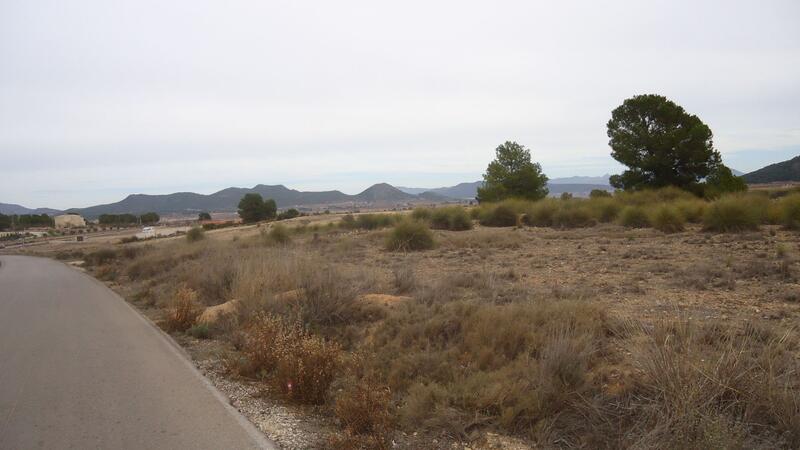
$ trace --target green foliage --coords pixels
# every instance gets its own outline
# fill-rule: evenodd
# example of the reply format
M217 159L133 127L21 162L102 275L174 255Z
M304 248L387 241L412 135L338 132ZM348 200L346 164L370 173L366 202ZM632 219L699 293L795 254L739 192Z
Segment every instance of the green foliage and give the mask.
M285 220L295 218L301 216L301 214L297 209L291 208L287 210L282 212L277 216L277 220Z
M720 163L712 171L706 179L705 184L705 189L704 193L707 198L717 198L725 193L743 192L747 190L747 185L743 178L738 176L733 175L732 171L726 166Z
M552 199L542 199L542 200L535 202L526 210L522 219L523 223L529 226L548 227L553 225L553 219L556 213L559 209L558 203Z
M651 221L653 227L665 233L673 233L683 231L685 228L685 219L674 205L669 205L665 204L658 207L652 214Z
M200 212L198 216L198 220L201 221L208 220L212 220L210 213L206 212Z
M690 223L699 223L702 221L705 210L708 204L707 202L697 198L693 199L683 199L675 201L674 204L680 214Z
M713 202L710 206L706 208L703 219L703 225L705 230L723 232L734 232L758 229L761 216L757 203L745 197L732 195L723 197Z
M458 206L452 206L450 207L442 207L434 209L431 215L430 220L431 228L436 229L442 229L454 231L460 231L472 229L472 221L465 209Z
M247 193L240 201L238 205L238 213L244 223L251 223L269 219L275 218L277 209L276 202L272 199L263 200L262 196L257 193Z
M154 224L160 221L160 217L157 213L153 212L149 212L139 216L140 223L143 224Z
M0 230L7 230L11 228L12 226L12 217L7 215L0 214Z
M617 218L622 207L621 203L618 199L614 199L609 195L608 197L602 196L596 196L590 200L590 208L592 209L594 217L600 222L605 223L613 222Z
M595 223L589 210L588 206L585 202L577 201L568 201L563 203L553 216L553 226L563 228L576 228L593 226Z
M198 339L207 339L211 337L211 332L209 326L206 324L196 324L187 329L187 334Z
M515 142L508 141L496 148L496 159L490 163L484 176L484 185L478 189L477 198L479 202L491 202L513 197L534 200L543 198L549 193L546 186L548 178L542 173L540 164L531 162L530 150Z
M589 195L590 199L594 199L608 197L612 197L611 193L605 190L601 189L592 189Z
M651 226L647 213L643 207L631 205L623 208L619 216L619 221L620 225L631 228L643 228Z
M130 214L103 214L99 216L98 220L101 225L122 226L126 226L135 224L139 221L136 215Z
M432 212L430 208L422 207L415 207L411 214L412 219L420 221L426 221L431 218Z
M607 126L613 158L629 167L623 174L611 176L610 182L613 187L627 190L654 187L675 186L695 190L700 180L710 175L721 162L720 154L714 149L711 129L696 116L686 113L682 107L662 96L656 95L638 95L624 101L622 105L615 109Z
M481 225L492 227L506 227L518 225L518 214L509 204L504 202L499 204L488 206L481 214L479 221Z
M411 251L431 249L434 245L434 240L432 232L424 223L411 220L405 220L400 222L393 228L388 237L386 243L387 249L393 251Z
M780 212L780 220L782 225L786 228L792 230L800 230L800 194L794 194L780 200L779 208Z
M199 227L193 227L187 231L186 236L186 240L191 243L199 241L205 238L205 234L203 228Z

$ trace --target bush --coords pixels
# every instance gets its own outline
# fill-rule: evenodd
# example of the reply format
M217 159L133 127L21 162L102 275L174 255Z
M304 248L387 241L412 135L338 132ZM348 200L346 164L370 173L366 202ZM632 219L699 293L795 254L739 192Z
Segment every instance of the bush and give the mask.
M453 206L451 207L446 207L436 208L431 214L430 218L431 228L436 229L444 229L454 231L460 231L472 229L472 222L467 212L461 207Z
M559 209L559 206L557 202L551 199L543 199L532 204L527 210L522 218L523 223L530 226L544 227L553 226L553 219Z
M276 245L285 245L291 242L291 237L287 228L280 224L274 224L264 235L265 243Z
M398 223L390 233L386 242L386 246L388 250L397 251L405 251L424 250L433 248L434 244L433 234L425 224L415 221L408 220Z
M184 285L178 288L173 296L167 309L164 324L166 330L171 332L178 331L186 331L194 325L201 312L201 307L197 299L197 293Z
M187 330L187 334L198 339L209 339L211 334L209 326L206 324L196 324L191 327Z
M685 220L675 206L665 204L658 207L654 212L651 218L651 221L654 228L666 233L673 233L683 231L685 227Z
M589 195L590 199L607 198L613 197L611 193L605 190L601 189L592 189Z
M415 207L411 214L412 219L420 221L428 221L431 217L432 213L430 208L422 207Z
M610 197L612 196L605 191L601 191L609 195L605 196L596 196L591 200L589 204L594 216L599 222L606 223L612 222L616 220L622 207L621 203L616 199Z
M97 250L86 255L84 259L85 264L89 266L102 265L110 262L114 260L117 256L116 250L105 248L103 249Z
M587 208L585 203L581 202L574 201L566 203L556 211L552 219L554 227L571 228L594 226L594 221L590 213Z
M351 379L344 389L337 395L334 407L334 413L345 429L344 435L339 435L334 439L339 440L362 442L365 440L371 443L368 448L392 448L389 444L389 432L391 428L391 415L389 410L391 395L389 388L369 379L363 378L359 379ZM341 445L333 445L334 448L341 448ZM361 444L354 448L364 448Z
M734 232L758 229L760 220L760 213L757 209L752 207L753 203L749 201L742 196L727 196L713 202L705 211L703 219L703 228L708 231L729 232Z
M245 372L271 381L288 398L302 403L313 404L321 404L325 402L329 387L341 365L341 351L338 345L326 341L319 337L305 332L297 325L291 324L275 316L260 313L245 330L242 349L246 359Z
M708 204L706 201L698 199L682 199L674 202L674 205L682 216L690 223L698 223L702 222L705 211Z
M786 229L795 230L800 229L800 195L795 194L786 197L780 200L779 208L780 212L781 223Z
M360 214L355 219L355 227L361 229L372 230L391 226L397 222L397 215L393 214Z
M620 225L631 228L642 228L650 226L649 218L644 208L640 206L626 206L621 212L619 216L619 221Z
M205 238L205 234L203 228L199 227L193 227L187 231L186 236L186 240L191 243L199 241Z
M518 222L518 214L512 207L504 203L501 203L487 208L480 217L480 224L485 226L494 227L503 227L516 226Z

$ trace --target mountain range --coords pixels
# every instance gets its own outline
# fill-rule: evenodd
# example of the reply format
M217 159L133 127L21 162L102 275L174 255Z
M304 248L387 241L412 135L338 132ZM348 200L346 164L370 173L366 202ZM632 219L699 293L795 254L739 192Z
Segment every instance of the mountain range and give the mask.
M800 155L789 160L769 165L753 172L746 174L743 177L747 183L768 183L777 182L800 181Z

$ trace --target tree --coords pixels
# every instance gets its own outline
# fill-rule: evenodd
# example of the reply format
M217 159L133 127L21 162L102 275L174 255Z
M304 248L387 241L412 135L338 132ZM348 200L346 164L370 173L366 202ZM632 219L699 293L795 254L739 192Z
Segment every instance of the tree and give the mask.
M301 214L297 209L291 208L277 215L277 219L280 220L293 219L291 218L299 217Z
M154 224L160 221L160 217L157 213L153 212L147 212L149 213L142 214L139 218L140 222L143 224Z
M662 96L656 95L638 95L626 100L612 112L612 117L607 124L609 143L612 149L612 157L629 168L623 174L611 176L610 185L625 190L662 187L671 185L694 191L698 191L699 181L709 175L721 162L720 154L714 149L711 129L696 116L688 114L682 107Z
M8 215L6 215L0 214L0 230L6 230L11 228L12 226L12 217Z
M264 201L261 195L257 193L247 193L240 201L238 207L238 214L245 223L251 223L275 217L277 209L276 202L272 199Z
M488 166L484 178L484 185L478 189L477 198L479 202L496 201L511 197L535 200L544 198L549 192L546 186L548 178L542 173L540 164L531 162L530 150L515 142L508 141L496 148L496 158Z
M208 220L212 220L210 213L206 212L200 212L198 216L198 220L201 221Z
M733 174L730 168L720 163L709 175L705 181L705 196L711 198L715 198L726 192L741 192L747 190L747 185L743 178Z

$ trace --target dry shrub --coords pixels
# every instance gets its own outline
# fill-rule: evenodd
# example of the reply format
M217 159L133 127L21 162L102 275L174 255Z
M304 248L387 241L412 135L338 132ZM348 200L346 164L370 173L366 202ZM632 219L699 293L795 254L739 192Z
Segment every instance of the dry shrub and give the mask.
M93 266L102 265L106 264L115 260L117 256L117 252L115 250L108 248L104 248L92 252L85 255L84 259L84 263L88 266Z
M391 251L411 251L431 249L434 245L434 240L433 235L427 226L423 223L410 220L405 220L397 224L390 233L386 241L386 248Z
M269 245L285 245L291 243L291 237L289 231L287 227L281 224L275 224L270 227L269 231L262 231L262 236L265 243Z
M644 207L638 206L627 206L621 210L618 220L620 225L631 228L644 228L650 226L650 220Z
M605 223L613 222L618 217L619 213L622 208L622 204L616 199L610 197L610 193L608 197L593 197L589 203L589 207L593 212L594 217L600 222Z
M430 216L430 224L432 229L442 229L454 231L462 231L472 229L472 221L465 209L458 206L452 206L450 207L442 207L434 209Z
M164 322L164 328L168 331L172 332L177 331L185 331L194 325L202 310L197 298L197 293L187 286L183 285L176 290L165 312Z
M703 219L703 226L705 230L723 232L737 232L758 229L761 215L763 211L758 200L754 197L737 196L731 195L719 199L715 201L706 209Z
M395 289L398 294L404 294L412 291L417 287L417 282L413 267L407 264L394 268L392 272Z
M526 210L522 219L523 223L529 226L544 227L548 227L553 225L553 219L559 209L559 205L557 201L552 199L543 199L534 203Z
M186 232L186 238L187 242L192 243L202 240L205 236L205 233L202 227L193 227Z
M565 202L561 201L561 206L555 213L552 218L552 222L553 227L568 228L589 227L595 224L588 206L587 202L578 200L572 200Z
M506 201L502 203L494 205L488 205L482 209L479 221L481 225L492 227L505 227L516 226L518 223L518 214L513 207L513 203Z
M388 387L381 384L369 377L348 378L345 385L336 396L334 407L334 412L345 431L332 436L329 442L332 448L341 449L345 448L382 450L391 448L390 436L392 425L392 416L390 410L391 392Z
M800 195L794 194L781 199L779 203L780 213L780 222L786 229L795 230L800 229Z
M421 207L415 207L411 214L412 219L420 221L429 221L432 215L432 211L431 208Z
M663 204L655 209L650 220L654 228L666 233L682 232L685 228L685 220L676 207L667 204Z
M699 199L685 199L683 200L679 200L673 203L673 204L680 214L690 223L701 223L708 204L706 201Z
M246 358L246 365L241 372L254 375L271 380L276 387L289 399L308 404L321 404L325 402L328 389L341 365L341 351L338 345L306 332L298 325L290 323L279 317L261 313L245 329L242 351Z

